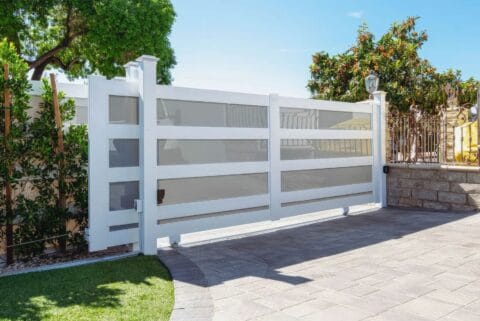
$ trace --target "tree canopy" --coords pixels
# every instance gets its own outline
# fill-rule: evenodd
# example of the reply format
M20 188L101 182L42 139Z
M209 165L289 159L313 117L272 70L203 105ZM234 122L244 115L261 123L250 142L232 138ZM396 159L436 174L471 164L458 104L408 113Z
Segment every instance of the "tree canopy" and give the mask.
M313 98L330 100L353 101L367 100L368 94L365 89L364 78L373 70L380 78L379 90L386 91L390 106L404 112L414 106L426 111L432 111L439 107L446 106L449 101L459 105L470 105L476 103L476 92L479 82L472 78L464 81L461 76L461 72L457 70L450 70L440 73L431 65L429 61L420 57L419 51L428 39L426 31L417 32L416 27L417 17L410 17L400 23L393 23L389 30L377 41L364 23L359 29L355 44L345 52L332 56L323 51L313 55L310 67L311 78L307 86L311 91Z
M176 62L168 38L175 16L175 12L169 0L1 0L0 39L6 38L16 46L18 54L28 63L29 69L33 70L32 79L39 80L44 70L49 67L61 69L70 77L82 77L97 71L109 78L123 73L123 65L143 54L153 55L159 58L157 74L159 83L170 83L171 79L170 69Z

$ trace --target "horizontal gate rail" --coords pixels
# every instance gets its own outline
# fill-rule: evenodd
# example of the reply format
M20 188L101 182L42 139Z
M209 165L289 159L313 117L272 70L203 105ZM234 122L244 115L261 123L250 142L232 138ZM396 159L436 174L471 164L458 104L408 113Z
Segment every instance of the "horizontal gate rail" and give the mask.
M363 157L336 158L313 159L305 160L286 160L282 161L280 166L282 171L291 171L305 169L305 170L312 169L340 168L345 167L363 166L372 165L373 161L371 156L367 156Z
M219 139L217 138L226 139L269 139L269 134L268 129L254 128L227 128L205 127L177 126L159 126L156 130L158 139Z
M327 139L372 139L372 131L345 130L324 130L302 129L280 129L280 138L285 139L314 139L318 138Z
M305 109L315 109L329 111L335 111L337 112L342 111L346 112L367 113L372 113L372 107L370 103L350 103L333 101L319 100L299 98L286 97L280 96L279 104L283 107Z
M249 106L268 106L269 103L268 96L264 95L233 92L213 90L169 86L161 85L157 85L156 90L156 97L163 99L187 101L218 103L222 104L226 103L231 104L243 104Z
M204 164L173 165L157 166L157 178L160 179L182 178L195 177L215 176L228 175L237 175L253 173L267 173L269 168L268 162L242 162L240 163L230 163Z

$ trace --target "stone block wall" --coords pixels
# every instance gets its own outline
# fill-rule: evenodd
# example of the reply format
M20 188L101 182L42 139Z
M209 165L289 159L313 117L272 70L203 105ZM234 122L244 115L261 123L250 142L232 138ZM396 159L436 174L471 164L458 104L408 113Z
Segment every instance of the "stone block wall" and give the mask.
M455 211L474 211L480 209L480 168L458 167L451 167L436 165L400 165L394 164L390 165L390 170L387 176L387 200L389 206L422 208L430 210Z

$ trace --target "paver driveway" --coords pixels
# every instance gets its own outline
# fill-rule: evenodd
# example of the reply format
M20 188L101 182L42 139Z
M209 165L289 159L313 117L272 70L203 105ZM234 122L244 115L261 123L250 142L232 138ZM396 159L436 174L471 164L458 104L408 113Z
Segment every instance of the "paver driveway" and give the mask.
M388 209L261 235L191 247L183 247L169 251L160 251L159 255L170 268L176 281L176 304L172 320L204 320L227 321L260 320L285 321L289 320L344 321L368 320L373 321L414 321L419 320L480 321L480 214L469 215Z

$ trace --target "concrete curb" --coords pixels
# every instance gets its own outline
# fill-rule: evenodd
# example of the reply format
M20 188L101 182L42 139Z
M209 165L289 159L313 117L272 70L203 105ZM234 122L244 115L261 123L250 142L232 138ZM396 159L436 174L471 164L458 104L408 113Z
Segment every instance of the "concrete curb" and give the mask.
M158 251L158 256L161 261L169 270L173 280L175 294L175 302L170 321L212 321L214 311L212 298L208 287L208 283L203 273L198 266L185 256L175 249L169 248L165 248Z
M103 257L82 259L74 261L58 263L43 266L28 268L16 271L11 271L4 273L0 274L0 278L7 276L18 275L27 273L38 272L53 270L66 268L92 264L100 262L112 261L134 256L138 255L138 252L131 252L123 254Z

